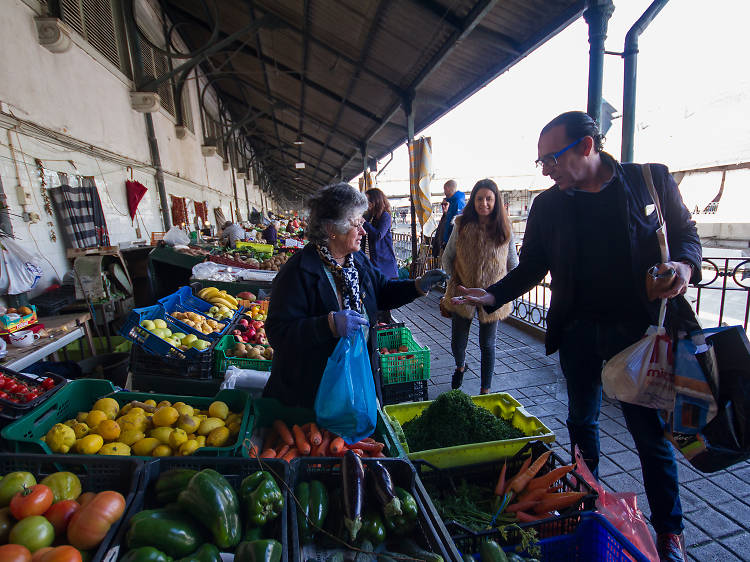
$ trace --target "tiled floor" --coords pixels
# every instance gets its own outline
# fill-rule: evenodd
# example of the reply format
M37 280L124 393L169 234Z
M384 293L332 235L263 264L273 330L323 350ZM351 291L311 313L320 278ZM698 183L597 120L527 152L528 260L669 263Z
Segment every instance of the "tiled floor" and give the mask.
M688 557L692 560L729 562L736 560L750 560L750 461L736 465L728 470L707 475L697 472L677 453ZM545 357L543 341L506 323L500 323L497 336L495 373L491 390L510 393L555 433L559 447L566 447L569 443L565 422L567 411L567 398L556 355ZM600 478L606 488L613 491L632 491L638 495L638 504L646 517L650 516L642 481L640 463L618 403L604 400L600 421L602 458L600 462ZM431 348L431 377L428 388L430 400L449 389L451 376L455 367L450 348L450 321L440 316L437 302L439 295L434 293L394 312L395 317L407 323L418 341ZM468 368L462 389L469 394L479 394L479 371L478 324L475 320L472 326L467 354Z

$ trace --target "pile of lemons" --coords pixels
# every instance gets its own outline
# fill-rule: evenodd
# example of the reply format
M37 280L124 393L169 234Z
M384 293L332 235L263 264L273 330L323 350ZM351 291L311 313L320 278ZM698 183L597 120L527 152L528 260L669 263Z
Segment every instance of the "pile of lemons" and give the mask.
M186 456L192 454L201 447L222 447L230 444L230 439L236 439L241 427L242 413L232 413L223 401L213 401L207 410L203 411L182 402L171 403L165 400L157 404L154 400L132 401L121 408L115 399L106 397L97 400L89 412L79 412L76 418L54 425L42 439L53 453L154 456Z

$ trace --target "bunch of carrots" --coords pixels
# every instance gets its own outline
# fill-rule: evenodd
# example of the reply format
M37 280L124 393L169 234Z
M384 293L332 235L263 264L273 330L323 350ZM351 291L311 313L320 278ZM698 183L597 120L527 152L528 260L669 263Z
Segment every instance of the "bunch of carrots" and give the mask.
M262 458L278 458L288 461L301 456L326 457L343 457L347 450L351 450L360 457L371 457L378 458L385 457L383 450L385 445L369 437L353 444L346 444L342 438L324 429L320 430L314 422L307 423L301 426L294 424L290 429L284 421L276 419L267 431L261 449L254 445L250 448L250 456Z
M516 476L506 482L506 473L507 463L503 465L494 493L501 502L498 514L507 513L514 513L519 522L531 522L553 516L553 511L560 511L578 503L586 496L586 492L562 492L563 484L555 484L575 468L575 464L564 466L554 469L543 475L537 476L551 454L551 451L546 451L533 462L531 456L525 461Z

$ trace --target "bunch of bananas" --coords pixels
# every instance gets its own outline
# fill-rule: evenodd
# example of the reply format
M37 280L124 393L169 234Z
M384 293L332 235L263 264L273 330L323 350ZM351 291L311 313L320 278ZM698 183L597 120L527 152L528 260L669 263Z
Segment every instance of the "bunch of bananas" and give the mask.
M231 318L238 309L238 301L224 290L220 290L215 287L205 287L198 292L197 296L213 305L207 314L216 319L220 319Z

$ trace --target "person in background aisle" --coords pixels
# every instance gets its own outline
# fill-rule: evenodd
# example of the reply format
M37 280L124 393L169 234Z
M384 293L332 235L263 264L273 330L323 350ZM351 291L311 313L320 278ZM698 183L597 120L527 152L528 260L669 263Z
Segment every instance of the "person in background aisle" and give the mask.
M558 351L561 367L567 382L569 405L567 424L572 446L577 444L594 476L598 476L599 448L599 417L602 389L601 377L602 363L640 339L650 324L656 324L662 299L684 294L689 283L700 283L702 251L696 227L666 166L659 164L649 165L667 229L671 261L659 267L676 271L672 283L649 302L645 282L648 268L661 261L656 232L660 224L654 202L638 164L620 164L602 149L602 140L597 123L582 111L562 113L543 128L539 138L537 164L556 184L536 197L529 214L518 267L499 282L486 289L458 287L461 295L453 301L481 306L489 313L523 294L551 274L551 298L547 317L546 350L548 354ZM679 492L677 466L670 443L666 440L657 410L621 402L622 412L641 459L643 480L657 537L657 549L662 561L684 561L683 521ZM673 306L667 306L667 327L669 331Z
M472 306L452 303L450 299L455 296L459 285L476 286L489 286L501 279L519 263L512 235L510 222L497 185L491 179L483 179L476 183L471 193L468 204L455 220L455 226L443 254L442 265L450 277L443 302L443 308L452 314L451 346L456 366L451 385L453 390L461 387L466 366L465 356L472 319L478 313L480 327L479 332L481 359L481 369L480 394L489 393L494 372L497 323L507 317L513 309L510 303L491 313L481 309L477 310Z
M275 245L277 241L277 237L279 224L278 221L273 220L262 232L262 236L266 243Z
M444 185L444 193L449 205L446 217L445 227L443 237L443 247L447 244L453 229L453 221L456 216L459 215L465 206L465 194L457 189L457 184L455 180L449 180Z
M396 257L393 248L393 243L391 227L392 221L390 210L390 204L384 193L379 189L371 187L365 194L368 200L368 209L364 216L366 221L363 225L369 246L370 259L378 270L388 279L394 279L398 277Z
M411 302L445 278L445 273L439 270L431 270L415 280L387 280L360 251L361 239L365 232L363 215L368 205L366 196L344 182L321 188L308 201L310 212L307 234L309 242L301 251L296 252L280 270L273 281L271 302L265 327L269 341L275 351L271 374L264 390L264 396L276 398L289 406L312 408L326 364L341 337L349 337L363 327L376 321L377 311L395 308ZM376 389L380 389L380 380L376 377Z
M223 226L219 242L227 244L230 248L234 248L237 241L240 240L245 240L246 236L245 230L239 225L227 220Z
M442 215L439 222L432 239L432 251L434 259L439 259L443 246L442 242L443 238L449 205L447 199L443 199L441 202Z

